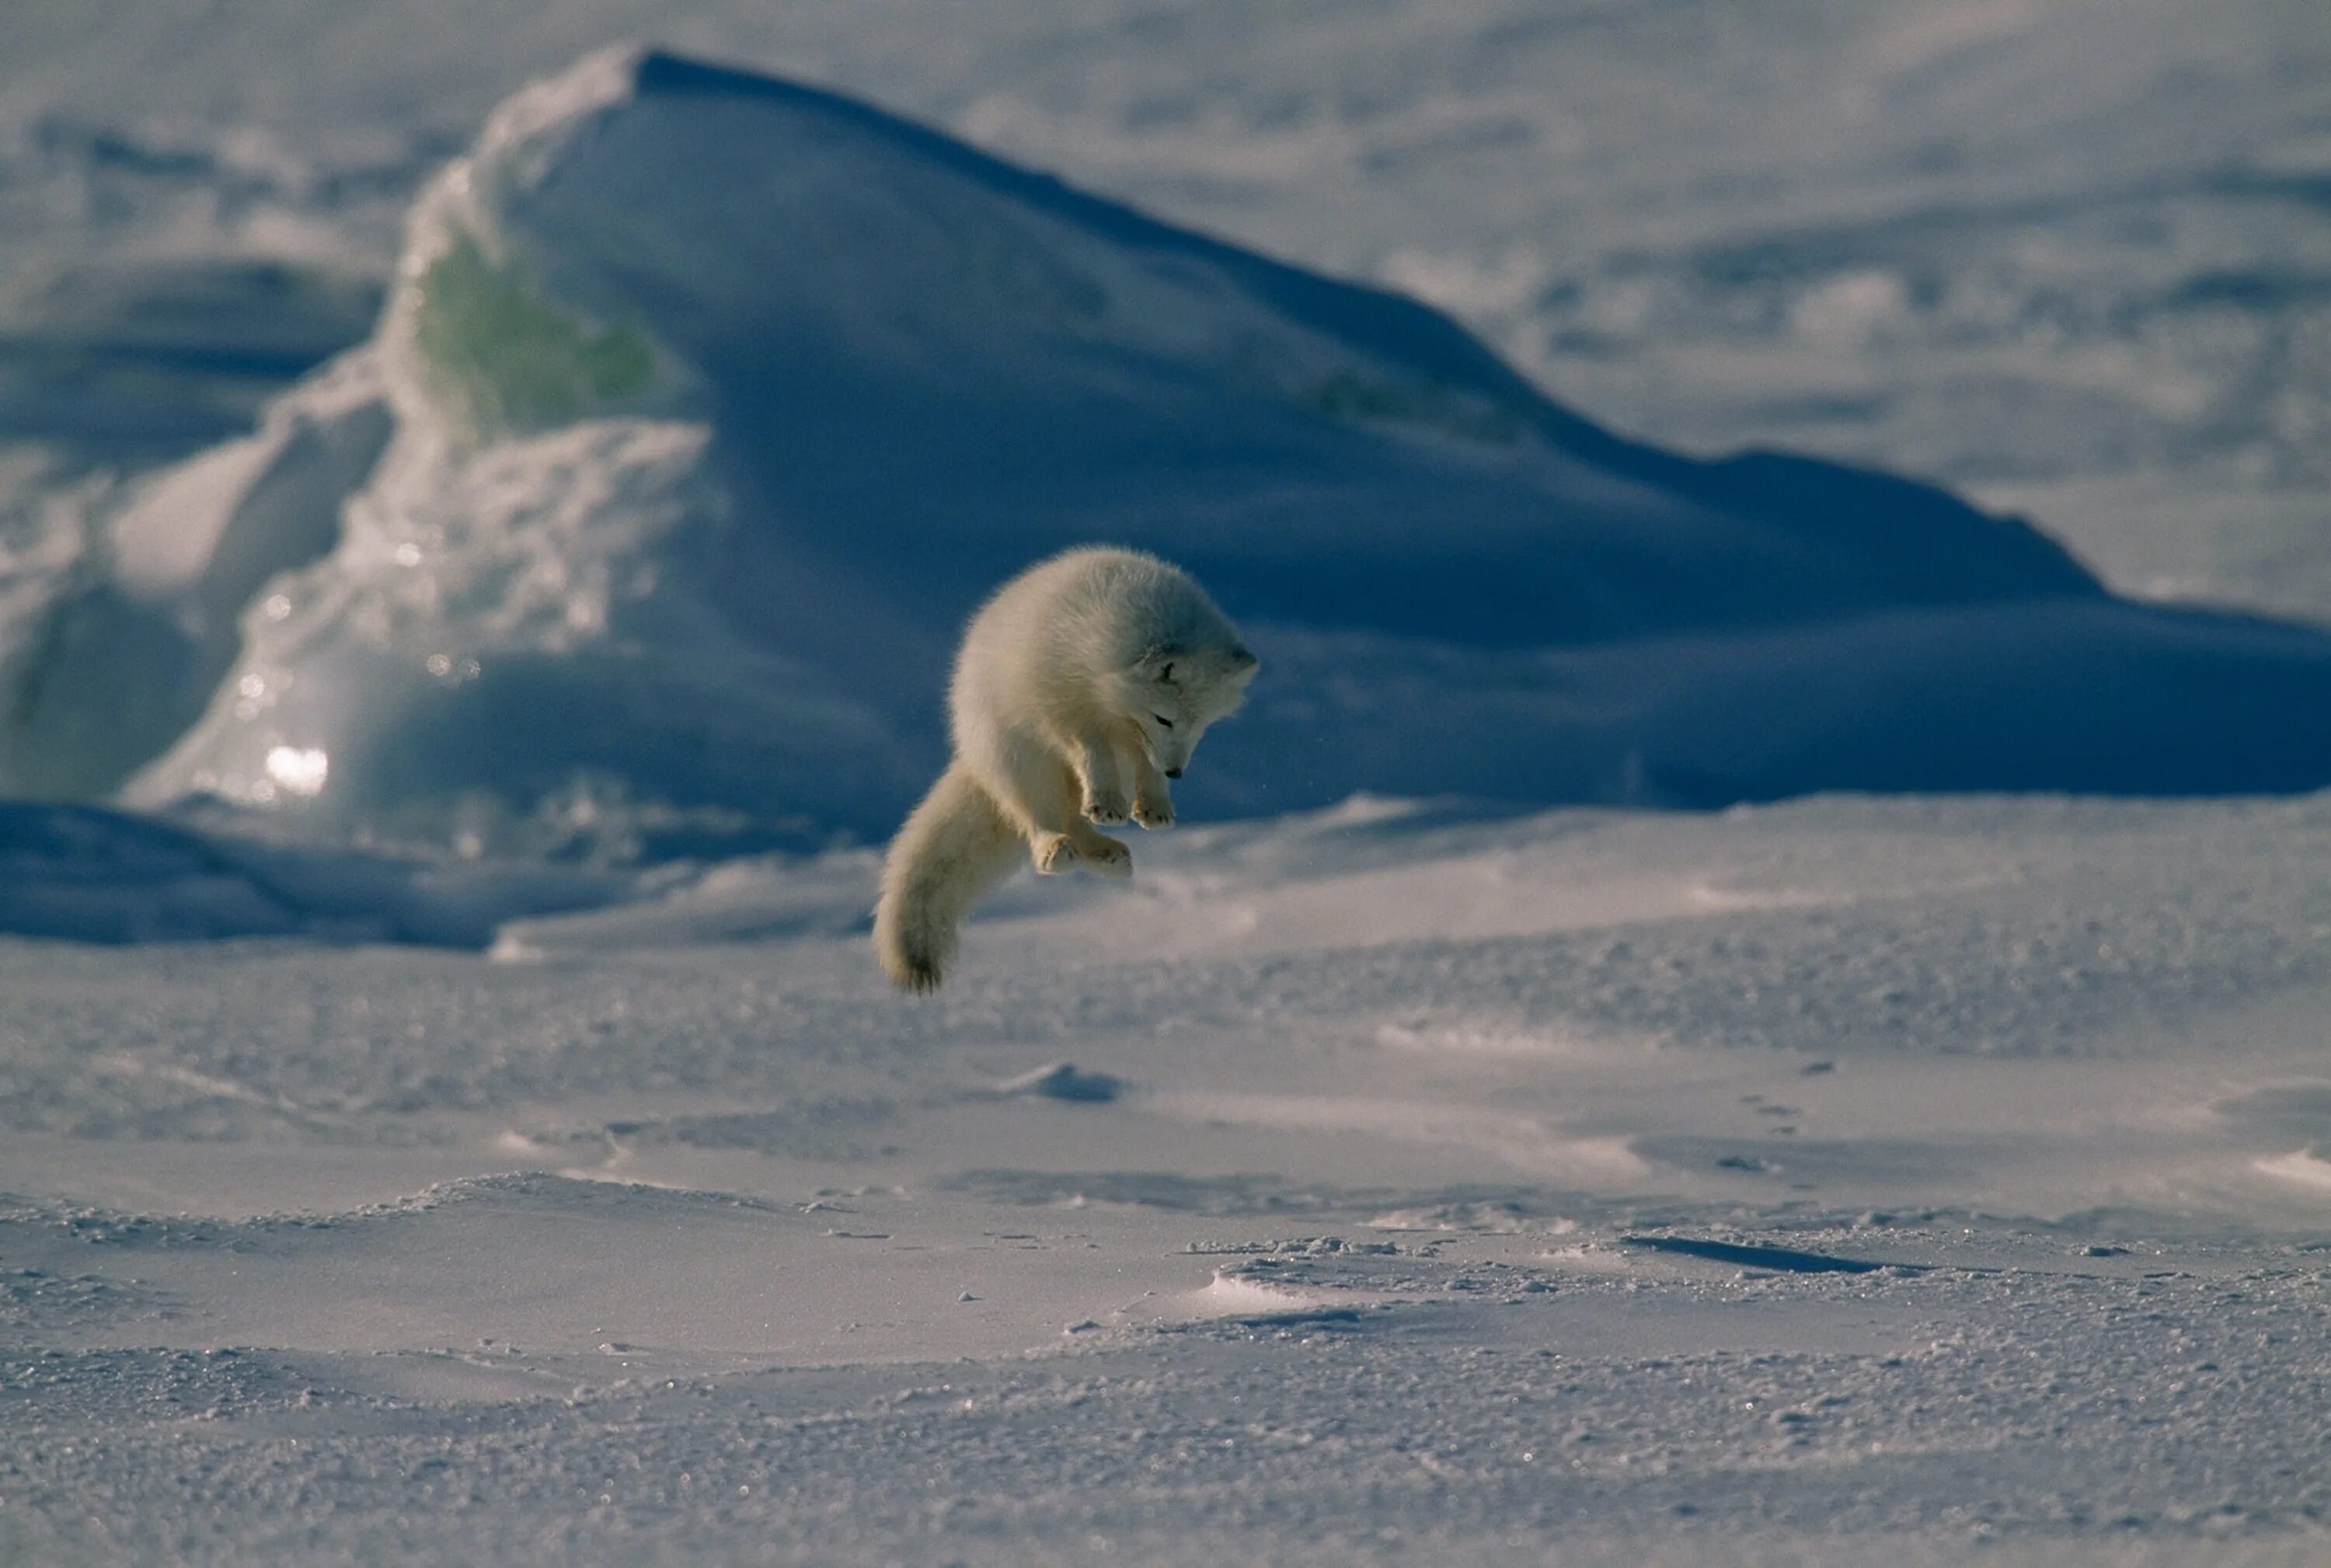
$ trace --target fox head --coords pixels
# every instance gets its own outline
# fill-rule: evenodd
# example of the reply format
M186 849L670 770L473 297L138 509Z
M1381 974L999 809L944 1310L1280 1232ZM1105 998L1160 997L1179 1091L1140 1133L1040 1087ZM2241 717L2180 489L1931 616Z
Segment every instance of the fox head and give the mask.
M1222 648L1157 647L1147 651L1119 679L1119 701L1141 735L1155 765L1168 779L1180 777L1207 726L1238 709L1260 662L1254 654L1236 643Z

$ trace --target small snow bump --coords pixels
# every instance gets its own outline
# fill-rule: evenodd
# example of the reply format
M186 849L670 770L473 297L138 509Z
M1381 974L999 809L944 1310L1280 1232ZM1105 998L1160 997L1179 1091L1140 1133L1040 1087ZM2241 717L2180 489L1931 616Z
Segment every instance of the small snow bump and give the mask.
M1117 1099L1125 1087L1121 1079L1105 1073L1082 1071L1066 1061L1051 1064L1007 1079L995 1086L998 1093L1008 1096L1030 1095L1076 1103L1107 1103Z

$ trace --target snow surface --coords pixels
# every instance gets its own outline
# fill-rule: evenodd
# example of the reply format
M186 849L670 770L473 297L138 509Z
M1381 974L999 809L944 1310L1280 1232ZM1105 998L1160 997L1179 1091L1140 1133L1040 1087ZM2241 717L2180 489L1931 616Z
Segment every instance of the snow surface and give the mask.
M1799 584L1782 567L1803 508L1765 508L1720 464L1714 521L1682 526L1683 460L1608 443L1417 314L1089 204L813 94L753 90L805 187L857 157L886 177L823 187L870 223L946 212L988 244L980 311L879 267L807 276L737 213L775 295L752 329L842 328L898 389L971 344L1154 408L1232 396L1283 461L1292 429L1433 495L1601 497L1628 452L1625 586L1659 565L1723 589L1696 600L1621 594L1581 641L1377 619L1447 613L1419 531L1373 542L1366 613L1290 612L1255 562L1209 574L1274 607L1256 711L1219 732L1130 888L1021 879L974 922L959 981L923 1007L890 996L864 950L871 835L932 758L930 670L876 668L849 631L943 627L995 566L937 551L912 593L896 537L824 545L883 589L780 636L746 613L772 577L721 554L781 471L686 318L736 323L755 281L674 261L671 226L710 222L653 155L684 143L705 179L753 166L716 93L649 105L606 56L500 124L541 173L643 166L614 213L427 183L515 86L632 33L836 84L1210 233L1430 298L1579 411L1694 452L1775 442L1921 473L2061 531L2115 588L2331 616L2321 497L2331 27L2288 0L1580 5L1014 0L982 7L559 5L17 4L0 52L0 547L8 794L101 795L195 727L148 800L209 769L235 794L163 819L86 803L0 803L0 1562L252 1563L2316 1563L2329 1552L2331 802L1840 794L1689 816L1510 800L1714 801L1802 786L2296 787L2324 732L2316 636L2253 621L2126 610L2079 583L2031 615L2017 575L2061 559L1932 491L1911 491L1947 546L1990 539L1988 588L1906 606L1875 559ZM399 251L452 265L524 374L423 375ZM1042 326L1080 275L1146 301L1073 351ZM1470 368L1422 399L1337 379L1295 420L1274 399L1347 365L1394 384L1433 351ZM1476 394L1523 398L1553 459L1498 460ZM590 763L547 780L509 766L510 742ZM737 746L771 727L813 738L794 763ZM1564 746L1515 757L1556 692ZM1238 383L1223 344L1250 331L1269 347Z
M279 814L303 831L510 852L582 843L602 855L880 839L922 790L943 752L935 708L957 629L987 590L1031 559L1094 537L1154 548L1194 570L1248 628L1275 674L1206 768L1218 811L1312 809L1358 792L1702 806L1830 789L2061 788L2154 794L2295 790L2331 781L2331 634L2114 599L2042 534L1908 481L1766 452L1703 462L1621 440L1547 400L1450 320L1398 296L1324 280L1083 195L845 98L662 53L618 48L516 95L415 204L388 308L373 340L271 408L262 432L153 477L71 570L32 575L5 647L18 787L164 806L208 796Z
M1150 842L1133 889L1028 888L973 928L961 981L930 1007L891 997L852 926L872 886L866 856L730 863L624 909L517 922L494 954L261 942L0 947L7 994L0 1316L0 1554L20 1562L1376 1562L1388 1563L2318 1561L2331 1524L2319 1369L2331 1333L2331 1088L2321 1052L2331 990L2330 813L2322 800L2244 807L1972 799L1812 802L1699 817L1570 812L1519 818L1384 801Z

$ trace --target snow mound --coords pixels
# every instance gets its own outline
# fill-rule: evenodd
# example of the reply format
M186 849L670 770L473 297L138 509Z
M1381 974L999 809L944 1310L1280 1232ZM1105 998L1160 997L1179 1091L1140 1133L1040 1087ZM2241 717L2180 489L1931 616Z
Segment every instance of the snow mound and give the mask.
M205 710L243 649L240 622L247 613L275 617L283 604L259 594L271 578L329 554L338 538L340 506L376 463L393 426L371 358L360 352L333 365L274 404L255 433L206 451L138 489L120 509L100 524L85 553L51 548L33 559L10 561L0 584L0 790L12 794L89 797L108 792L178 737Z
M306 830L545 852L653 853L885 835L940 760L939 693L957 628L986 590L1034 557L1091 539L1150 546L1192 567L1249 631L1267 666L1248 716L1225 730L1192 781L1194 811L1287 811L1368 792L1702 804L1838 787L2209 792L2299 789L2331 781L2331 636L2117 602L2041 533L1911 482L1771 453L1699 462L1619 439L1553 404L1442 315L1397 296L1327 280L1153 221L840 96L651 52L614 51L516 96L415 205L396 287L374 342L330 381L294 391L258 437L165 477L114 529L106 564L10 631L16 713L66 715L8 734L5 766L26 786L156 804L206 794L275 812ZM71 727L112 703L133 722Z
M166 825L77 806L0 806L0 929L14 934L100 942L186 939L199 936L288 935L302 930L300 914L290 902L202 839Z
M0 803L0 934L107 945L291 936L338 942L402 942L483 949L508 920L618 904L643 890L620 872L528 864L462 864L266 843L241 835L215 835L163 822L81 805Z

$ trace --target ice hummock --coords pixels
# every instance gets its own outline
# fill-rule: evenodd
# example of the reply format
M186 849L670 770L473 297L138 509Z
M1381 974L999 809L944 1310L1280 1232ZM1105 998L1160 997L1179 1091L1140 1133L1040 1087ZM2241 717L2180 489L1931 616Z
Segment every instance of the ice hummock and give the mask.
M336 410L334 462L212 453L156 482L56 605L136 602L132 636L58 636L68 611L19 617L6 758L50 793L224 798L321 832L546 851L641 851L884 835L940 759L939 694L957 627L987 589L1036 556L1095 538L1156 548L1194 570L1248 629L1267 666L1248 714L1213 740L1188 788L1210 813L1298 810L1364 791L1699 805L1835 788L2231 792L2307 788L2331 779L2331 637L2293 627L2118 602L2042 533L1909 481L1766 452L1703 462L1618 438L1551 402L1442 315L1398 296L1327 280L1151 220L838 95L652 52L617 50L518 94L416 204L388 311ZM24 727L52 691L134 694L122 726ZM269 421L276 440L320 394L303 386Z

